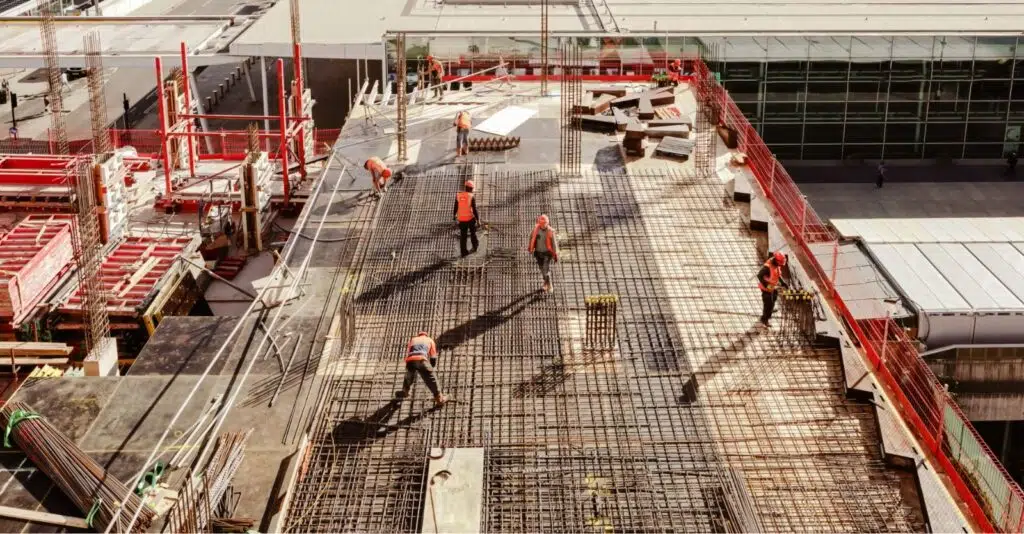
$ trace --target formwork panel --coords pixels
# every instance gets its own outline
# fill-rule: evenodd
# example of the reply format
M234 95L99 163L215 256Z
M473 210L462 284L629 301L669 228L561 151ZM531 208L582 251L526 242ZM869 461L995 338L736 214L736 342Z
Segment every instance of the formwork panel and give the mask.
M70 215L30 215L0 238L0 315L15 323L30 312L71 266L73 258L72 238L74 217Z

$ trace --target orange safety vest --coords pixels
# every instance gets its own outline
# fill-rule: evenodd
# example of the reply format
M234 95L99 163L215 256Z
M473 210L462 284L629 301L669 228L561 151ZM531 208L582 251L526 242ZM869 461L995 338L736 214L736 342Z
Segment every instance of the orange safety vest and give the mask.
M370 171L376 174L381 174L384 170L386 168L382 160L378 157L375 156L368 159L366 163L366 168Z
M554 229L549 226L547 229L546 240L547 250L557 259L557 254L555 250L553 241L554 237ZM536 250L536 241L541 228L540 225L536 225L531 236L528 251L532 253Z
M462 111L457 114L456 121L456 125L458 129L462 129L467 130L471 128L471 119L469 113L465 111Z
M773 264L771 260L765 262L764 267L769 268L768 284L769 284L767 288L759 278L758 281L759 288L763 291L770 292L774 292L781 277L781 268L778 266Z
M431 62L430 68L430 72L436 72L439 76L443 75L444 71L442 63L436 59Z
M436 346L434 340L428 336L414 336L409 342L407 348L407 353L404 361L407 363L417 361L421 361L426 360L431 357L435 357L437 354Z
M467 192L459 192L457 195L457 206L456 217L459 222L468 222L474 220L473 208L472 210L473 193Z

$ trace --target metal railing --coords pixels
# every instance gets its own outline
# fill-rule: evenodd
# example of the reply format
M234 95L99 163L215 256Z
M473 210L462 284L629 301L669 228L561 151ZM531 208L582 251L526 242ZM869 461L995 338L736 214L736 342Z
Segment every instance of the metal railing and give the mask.
M719 125L736 131L740 150L747 155L747 164L765 196L773 206L808 261L803 265L830 297L835 309L864 351L877 376L886 387L900 410L904 420L950 482L958 497L966 504L968 514L981 531L1020 532L1024 529L1024 492L1006 471L920 355L914 342L899 325L889 318L856 320L836 290L835 282L838 253L838 237L819 217L791 178L719 83L696 83L699 98L719 103ZM698 80L715 77L703 61L695 60L695 76ZM832 261L819 259L822 249L827 250L830 243L832 247Z

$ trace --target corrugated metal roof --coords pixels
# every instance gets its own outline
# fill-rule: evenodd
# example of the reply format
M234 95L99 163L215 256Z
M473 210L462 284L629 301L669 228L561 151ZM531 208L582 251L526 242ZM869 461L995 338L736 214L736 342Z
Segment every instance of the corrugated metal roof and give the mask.
M905 219L893 218L871 219L831 219L831 223L842 236L848 238L858 238L868 243L962 243L985 242L1024 242L1024 217L998 217L996 218L931 218Z
M974 243L966 245L967 249L1019 300L1024 302L1024 253L1010 243Z
M970 305L975 310L1024 310L1024 302L1014 296L1000 280L962 244L948 243L939 244L918 244L917 247Z
M972 307L919 249L914 244L873 244L868 246L871 252L894 281L915 306L924 311L970 311Z

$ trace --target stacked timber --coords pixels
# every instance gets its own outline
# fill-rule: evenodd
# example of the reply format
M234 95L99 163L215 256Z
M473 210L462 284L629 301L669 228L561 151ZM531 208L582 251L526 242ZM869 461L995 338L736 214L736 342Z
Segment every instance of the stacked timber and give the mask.
M15 323L31 312L49 290L53 288L64 274L70 269L73 257L72 233L74 220L72 215L32 215L23 220L0 239L0 316Z

